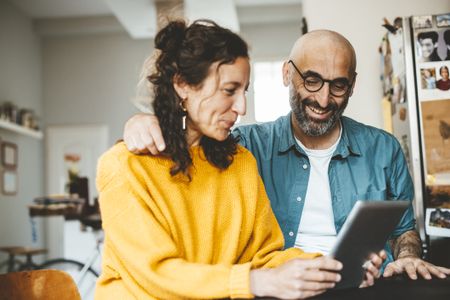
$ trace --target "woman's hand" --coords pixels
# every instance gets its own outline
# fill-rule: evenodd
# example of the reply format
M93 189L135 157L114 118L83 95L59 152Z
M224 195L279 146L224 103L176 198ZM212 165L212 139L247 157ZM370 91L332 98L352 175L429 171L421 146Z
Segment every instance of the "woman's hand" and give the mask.
M340 281L341 277L337 272L342 269L342 263L329 257L320 257L315 259L293 259L276 268L270 269L259 269L251 271L250 276L251 291L256 296L270 296L285 299L303 299L320 294L335 286L335 283Z

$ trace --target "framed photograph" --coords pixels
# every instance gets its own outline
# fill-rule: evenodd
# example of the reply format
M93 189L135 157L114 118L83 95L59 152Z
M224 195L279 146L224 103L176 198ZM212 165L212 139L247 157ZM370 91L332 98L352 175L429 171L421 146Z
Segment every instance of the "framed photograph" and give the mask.
M16 171L8 170L4 170L2 173L2 193L5 195L15 195L17 192L18 184L17 175Z
M424 89L436 89L436 72L435 68L423 68L420 70L421 76L421 88Z
M446 14L437 15L436 17L436 26L439 27L450 27L450 13L448 13Z
M6 168L15 169L17 166L18 159L17 146L16 144L8 142L2 142L1 145L1 153L2 165Z
M450 237L450 209L442 208L426 208L426 230L427 234L431 235L436 236Z
M417 16L413 17L413 26L415 29L424 28L431 28L432 26L432 17L431 15L428 15L424 16Z

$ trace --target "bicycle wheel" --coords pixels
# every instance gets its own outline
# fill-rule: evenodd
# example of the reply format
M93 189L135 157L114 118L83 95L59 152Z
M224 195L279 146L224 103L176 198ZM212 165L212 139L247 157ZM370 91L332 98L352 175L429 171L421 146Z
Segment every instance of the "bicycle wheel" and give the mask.
M74 280L77 285L80 295L83 300L89 300L94 299L94 293L96 281L99 275L95 270L89 267L84 275L80 274L80 272L85 265L81 262L69 259L53 259L46 262L39 266L39 269L55 269L64 271L70 274Z

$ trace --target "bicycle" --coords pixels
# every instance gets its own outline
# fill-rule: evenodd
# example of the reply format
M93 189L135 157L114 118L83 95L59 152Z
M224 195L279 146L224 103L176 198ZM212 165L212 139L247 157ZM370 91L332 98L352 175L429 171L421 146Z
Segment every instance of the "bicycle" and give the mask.
M39 266L39 269L55 269L65 271L71 275L77 285L82 300L93 299L93 296L96 282L100 274L92 267L101 253L100 247L103 242L103 232L95 230L91 231L96 235L96 245L92 253L84 263L72 259L62 258L52 259L45 262ZM88 221L87 218L82 221L85 226Z
M77 285L78 289L83 300L92 299L96 281L99 275L97 271L92 268L92 266L96 259L100 254L100 246L101 242L99 241L96 246L95 251L85 263L75 260L64 258L53 259L47 260L40 264L35 263L32 258L32 255L43 254L47 251L44 249L34 249L23 247L8 247L0 248L0 251L8 253L8 259L0 264L0 270L4 269L7 265L7 272L11 272L31 270L48 269L55 269L64 271L71 275ZM15 257L18 255L26 255L27 259L23 261Z
M99 274L93 266L97 259L101 254L101 246L103 242L103 234L97 198L92 206L84 199L88 199L88 195L85 193L83 198L49 197L43 197L34 199L34 204L28 206L32 229L33 240L35 239L36 231L35 224L32 218L37 216L60 215L64 216L65 220L78 220L81 224L83 228L87 229L95 235L95 246L88 258L85 262L66 258L59 258L47 260L40 264L36 264L32 259L33 255L46 253L46 249L34 249L23 247L8 247L0 249L9 254L7 261L0 266L8 265L8 272L15 271L46 269L55 269L64 271L70 274L77 285L80 294L83 300L88 300L93 299L94 290ZM17 255L26 255L26 260L22 261L16 258ZM81 182L87 185L86 179L81 178L78 184Z

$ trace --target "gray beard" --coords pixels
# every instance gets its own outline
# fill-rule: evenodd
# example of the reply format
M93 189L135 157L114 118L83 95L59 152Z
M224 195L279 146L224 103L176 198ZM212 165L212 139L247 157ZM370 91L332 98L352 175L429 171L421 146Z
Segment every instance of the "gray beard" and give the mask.
M292 84L291 84L289 88L289 93L290 103L291 109L297 123L300 128L307 136L311 136L315 137L324 135L332 130L337 123L341 117L348 103L349 98L347 97L339 108L336 103L330 105L333 112L328 120L320 121L314 120L309 117L306 111L306 107L305 102L313 102L307 99L302 99L300 94L296 91Z

